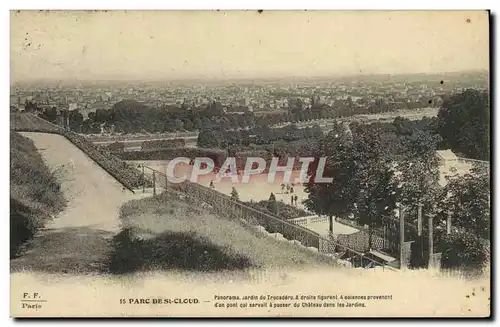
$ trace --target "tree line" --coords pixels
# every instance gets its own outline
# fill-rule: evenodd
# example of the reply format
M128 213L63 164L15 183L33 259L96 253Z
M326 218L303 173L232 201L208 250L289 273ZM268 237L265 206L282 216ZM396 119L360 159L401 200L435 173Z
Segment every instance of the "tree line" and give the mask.
M88 114L86 118L77 110L72 110L70 114L53 106L41 110L35 102L27 101L25 105L25 111L34 112L41 112L40 116L52 122L56 122L63 115L70 115L71 128L75 131L83 133L99 133L102 124L115 125L116 132L124 133L151 132L171 132L181 130L190 131L218 126L229 128L245 128L257 125L261 126L294 122L346 117L354 115L395 111L401 109L410 109L426 107L434 105L433 100L421 102L403 103L403 106L377 99L369 103L357 103L349 97L344 100L337 100L331 105L320 103L314 103L307 105L300 99L290 99L288 108L270 112L262 115L256 115L246 106L223 106L218 100L205 105L196 106L183 104L179 105L166 105L156 108L148 106L134 100L123 100L113 105L111 109L101 108Z
M153 108L134 100L123 100L113 105L111 109L99 109L88 114L86 118L77 110L62 110L52 107L41 110L36 103L29 101L24 105L27 112L38 112L42 118L55 123L68 122L71 130L81 133L100 133L102 126L113 126L115 132L122 133L190 131L216 129L224 131L235 130L255 129L255 135L261 138L260 144L267 144L282 137L272 137L269 127L273 125L325 118L337 118L350 116L366 112L348 98L332 106L313 103L312 107L308 107L299 99L291 101L288 110L270 112L263 115L256 115L245 107L238 108L241 112L235 113L231 110L225 112L221 103L215 101L205 106L164 106L160 108ZM481 160L490 160L490 119L489 92L470 89L456 94L444 96L440 103L436 128L444 141L439 146L449 148L464 157ZM393 111L390 105L378 99L372 105L386 111ZM240 139L237 132L234 137L245 143L247 139L244 132Z

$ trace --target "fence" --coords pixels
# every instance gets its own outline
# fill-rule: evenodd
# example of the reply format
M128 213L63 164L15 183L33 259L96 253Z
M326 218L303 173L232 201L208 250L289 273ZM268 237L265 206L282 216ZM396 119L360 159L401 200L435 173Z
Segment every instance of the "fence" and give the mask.
M325 216L311 215L312 216L301 217L290 219L288 221L302 226L305 225L312 223L319 222L323 222L328 220L329 218Z
M486 161L479 160L466 158L462 157L456 157L458 158L458 162L464 164L468 164L472 166L478 166L484 168L490 169L490 162Z
M359 230L359 232L343 236L338 240L341 242L360 251L365 251L369 249L383 250L393 255L397 255L401 251L400 234L400 226L399 219L395 217L384 221L383 226L379 227L374 227L371 232L372 234L372 245L369 244L369 237L370 231L368 227L360 225L353 220L337 217L336 221ZM417 226L405 219L405 240L415 240L417 236Z
M188 196L209 204L218 215L231 219L237 219L241 218L253 225L259 225L265 228L268 233L278 233L282 234L284 238L300 242L303 246L316 248L321 253L329 255L337 259L342 259L350 262L352 267L368 267L379 266L386 267L386 263L367 257L361 252L346 246L338 242L334 239L325 237L304 227L282 219L273 215L248 206L243 203L234 200L229 196L208 187L188 181L180 183L169 183L165 174L152 168L148 167L144 165L140 165L139 169L143 169L145 178L153 182L153 192L156 194L160 190L175 191L184 193Z

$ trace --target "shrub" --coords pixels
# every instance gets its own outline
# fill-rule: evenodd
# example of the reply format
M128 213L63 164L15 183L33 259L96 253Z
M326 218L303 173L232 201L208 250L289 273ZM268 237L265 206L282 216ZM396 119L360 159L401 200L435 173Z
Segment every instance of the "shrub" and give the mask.
M467 231L460 231L447 235L443 236L439 250L442 254L442 260L441 264L442 268L469 270L478 270L482 269L489 259L490 247L489 241L482 239Z
M142 142L141 146L141 150L159 150L167 148L184 148L186 143L184 139L172 139L170 140L160 140L146 141Z
M277 200L274 204L272 201L267 200L263 200L258 202L245 202L245 204L249 206L265 212L272 215L284 220L287 220L302 217L308 216L310 214L305 211L301 209ZM277 215L272 209L277 208Z

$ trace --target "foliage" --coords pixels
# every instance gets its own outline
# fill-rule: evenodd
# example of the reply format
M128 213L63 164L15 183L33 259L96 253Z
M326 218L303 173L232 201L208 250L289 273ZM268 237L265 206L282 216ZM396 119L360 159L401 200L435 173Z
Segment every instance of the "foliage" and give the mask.
M184 148L186 143L184 139L170 139L168 140L158 140L146 141L142 142L141 146L141 150L157 150L167 148Z
M54 123L57 121L58 115L57 108L55 107L49 107L51 108L46 108L43 112L39 114L40 117L50 122Z
M105 147L106 150L113 153L114 152L123 152L124 150L124 143L120 142L115 142L106 146Z
M224 131L248 130L255 128L269 129L271 125L310 121L318 119L328 119L352 116L358 114L369 114L387 112L402 109L408 109L428 107L427 100L393 103L378 98L372 103L363 98L354 101L349 97L344 100L337 100L329 104L313 101L312 106L308 106L299 98L290 98L288 109L271 110L257 115L246 106L227 104L215 101L203 105L185 104L170 104L153 107L132 99L125 99L116 103L110 108L97 108L94 112L90 112L86 120L77 109L70 112L70 120L71 130L83 133L99 133L101 125L105 128L114 125L117 133L159 132L190 131L218 128ZM42 112L43 118L55 123L61 115L67 114L65 108L48 108L42 111L36 103L27 101L24 106L27 112ZM256 144L267 144L282 138L257 131L253 133L260 139ZM304 137L317 137L318 127L304 129ZM240 140L244 145L247 139L243 136ZM290 135L294 140L299 139L295 136Z
M239 195L235 187L232 187L231 195L231 199L235 201L239 201Z
M351 192L357 194L355 201L355 219L362 225L368 225L369 229L369 242L371 247L373 228L381 227L390 219L394 217L394 211L396 207L396 182L394 176L394 171L391 166L391 158L386 151L380 138L381 131L378 127L369 125L359 125L353 131L354 144L352 154L354 158L354 171L353 180L350 186L354 188Z
M286 220L302 217L310 215L305 211L301 209L286 203L279 201L263 200L258 202L246 202L245 204L247 205L276 216L281 219Z
M226 140L225 140L223 135L219 130L215 129L204 129L199 132L199 133L197 142L198 146L208 148L225 148L227 144Z
M443 220L447 214L451 214L451 218L453 229L457 229L466 230L481 238L486 239L490 239L490 222L491 218L490 211L490 176L488 170L477 167L461 177L457 175L450 177L444 191L446 195L440 205L443 215Z
M438 130L446 145L454 151L460 153L469 158L484 160L489 160L490 156L490 106L487 92L469 89L461 93L452 96L444 101L438 113Z
M371 228L381 226L384 219L392 215L395 205L395 187L389 158L380 139L380 130L377 126L363 125L355 125L352 130L346 130L344 126L336 125L331 133L319 142L318 156L327 156L325 171L325 175L334 179L331 183L316 183L314 179L314 172L317 167L317 163L312 166L310 173L311 177L306 185L306 192L310 194L305 202L307 208L319 214L346 218L353 214L361 224L367 224Z
M277 213L278 215L278 205L274 193L271 193L266 205L266 208L272 213L276 215Z
M60 189L60 185L54 175L46 166L41 156L36 149L32 141L12 131L10 137L10 167L11 171L10 192L10 253L11 257L17 255L22 244L33 236L45 223L53 215L61 211L64 207L66 202Z
M440 137L431 133L417 129L408 133L402 140L403 150L402 155L396 163L398 188L398 201L405 209L409 214L406 216L414 222L417 210L419 204L423 205L423 211L426 215L431 214L436 214L441 190L439 183L439 177L440 175L436 153L437 146L440 141Z
M440 247L438 251L442 253L442 260L441 262L442 268L450 268L468 270L478 270L482 269L489 259L490 255L490 241L478 237L472 232L466 230L462 230L450 234L443 237Z
M353 140L346 132L344 126L340 124L335 124L329 134L318 141L316 151L316 160L309 165L309 179L305 187L305 191L309 194L304 203L308 209L318 214L346 218L354 211L354 206L356 194L353 187L353 178L355 168L354 159L352 155L353 147ZM317 183L316 178L321 176L316 176L319 160L322 156L327 158L322 177L328 178L332 178L332 182L328 183Z

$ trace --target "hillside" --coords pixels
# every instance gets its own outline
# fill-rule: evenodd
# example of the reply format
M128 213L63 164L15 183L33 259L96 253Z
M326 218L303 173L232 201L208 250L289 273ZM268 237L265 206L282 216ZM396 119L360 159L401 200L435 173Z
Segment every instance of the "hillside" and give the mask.
M10 168L11 172L10 193L10 254L11 258L19 254L20 247L23 243L32 238L37 231L44 226L47 221L54 215L61 211L65 206L66 201L60 189L60 185L55 176L55 172L49 170L35 146L31 140L15 132L10 132Z
M295 269L326 266L333 263L330 259L285 241L279 241L256 231L235 218L230 220L218 217L207 208L200 208L199 204L193 203L174 194L167 193L156 197L131 201L122 207L120 217L122 221L122 231L114 237L110 269L114 273L126 273L139 271L158 270L221 271L251 268L269 269L289 267Z

